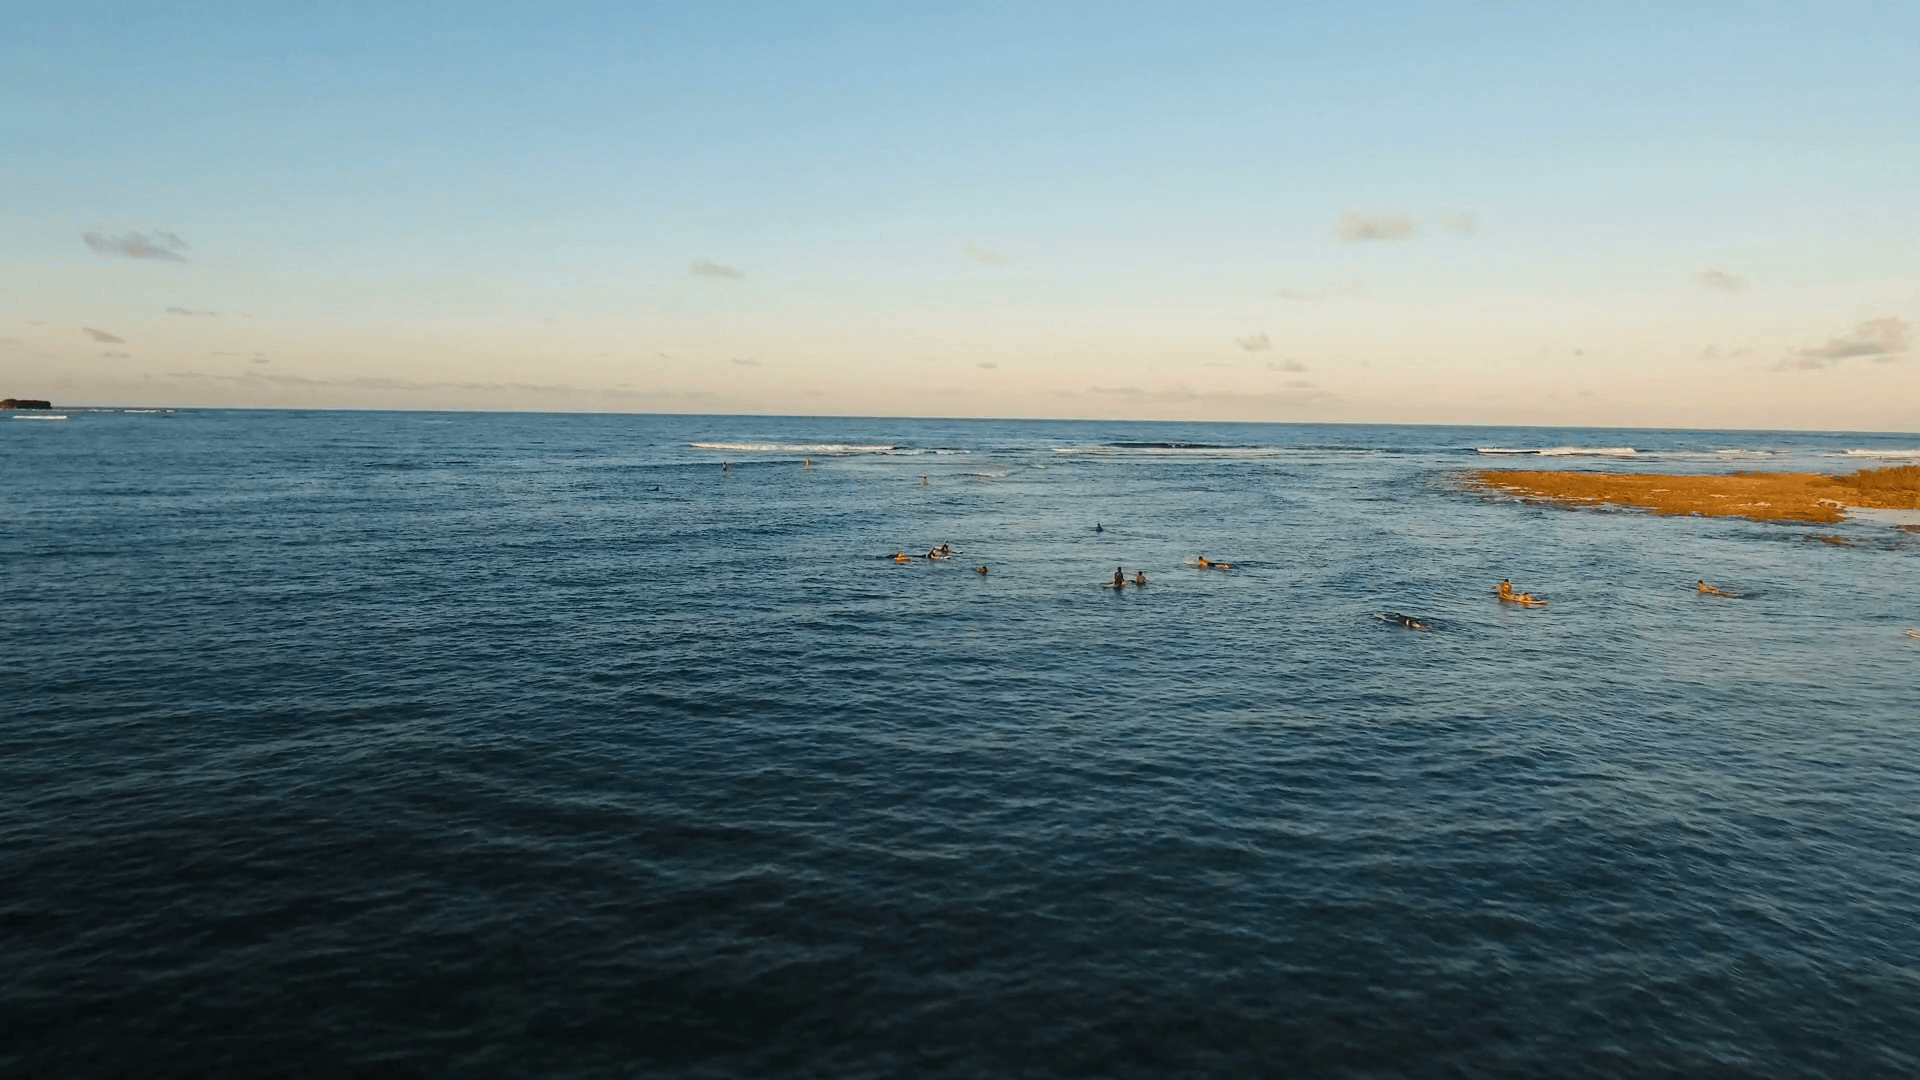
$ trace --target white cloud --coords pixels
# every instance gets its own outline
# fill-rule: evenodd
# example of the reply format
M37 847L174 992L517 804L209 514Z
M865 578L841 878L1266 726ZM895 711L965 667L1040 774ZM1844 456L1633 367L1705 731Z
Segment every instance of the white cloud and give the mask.
M980 245L970 241L964 246L963 251L966 256L975 262L985 266L1000 267L1006 265L1007 259L1005 255L997 250Z
M163 230L154 230L151 236L134 230L118 236L94 232L83 234L83 240L93 250L102 254L142 259L183 262L187 261L182 252L192 246L176 234Z
M1709 269L1696 274L1694 279L1697 284L1710 289L1729 292L1744 292L1749 286L1747 279L1738 275L1714 269Z
M1775 366L1775 370L1815 370L1833 367L1848 359L1869 359L1875 362L1889 362L1908 351L1910 324L1896 317L1886 317L1862 322L1850 333L1832 338L1822 346L1792 351Z
M1235 338L1236 342L1244 351L1255 352L1267 351L1271 349L1271 342L1268 334L1264 332L1245 338Z
M696 276L730 279L739 279L746 275L737 267L712 261L702 258L695 258L689 265L689 272Z
M1415 225L1406 211L1393 211L1377 213L1365 213L1349 210L1341 218L1336 228L1337 235L1344 243L1357 243L1375 241L1396 241L1408 239L1415 234Z

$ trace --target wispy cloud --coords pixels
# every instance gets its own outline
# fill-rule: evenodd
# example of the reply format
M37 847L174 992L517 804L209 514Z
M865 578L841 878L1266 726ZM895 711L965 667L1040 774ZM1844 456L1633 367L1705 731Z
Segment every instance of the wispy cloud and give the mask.
M697 276L727 279L739 279L745 276L743 271L736 267L702 258L695 258L689 265L689 270L692 275Z
M1246 338L1235 338L1236 343L1244 350L1248 352L1258 352L1269 351L1272 346L1268 333L1263 332Z
M1269 370L1281 372L1304 372L1310 369L1306 365L1292 358L1288 358L1278 362L1270 362L1266 365Z
M1121 397L1133 401L1172 404L1206 404L1239 407L1297 407L1333 397L1330 393L1317 389L1302 379L1288 383L1289 391L1277 393L1243 393L1228 391L1195 391L1182 386L1149 391L1136 387L1088 387L1091 393L1112 397Z
M82 237L88 247L100 254L142 259L182 262L188 261L182 252L190 248L190 244L176 234L163 230L155 230L150 234L132 230L118 236L90 231Z
M978 362L976 366L981 369L992 370L996 369L1000 366L995 362Z
M1452 209L1442 211L1435 215L1435 219L1441 229L1454 235L1463 237L1476 235L1480 224L1477 214L1470 210Z
M164 308L165 313L186 317L217 317L221 314L215 311L190 309L176 306Z
M1775 370L1815 370L1833 367L1849 359L1867 359L1877 362L1890 362L1909 350L1911 325L1898 317L1885 317L1861 323L1851 333L1831 338L1824 345L1792 351L1775 366Z
M1006 256L999 251L970 241L963 248L964 254L973 261L982 265L994 267L1003 267L1007 261Z
M1356 278L1348 282L1323 285L1318 290L1308 291L1285 288L1276 291L1275 296L1281 299L1297 301L1320 301L1335 297L1356 296L1361 292L1360 279Z
M1415 232L1413 220L1406 211L1392 211L1376 213L1364 213L1350 209L1341 218L1336 228L1336 232L1341 241L1347 243L1358 243L1376 241L1397 241L1411 238Z
M1715 269L1709 269L1695 275L1694 280L1697 284L1710 289L1729 292L1745 292L1749 286L1748 280L1739 275Z
M417 392L454 391L512 393L519 395L546 395L566 397L595 397L612 400L629 400L688 406L710 404L717 399L712 394L696 391L647 391L617 388L593 389L564 384L539 384L483 382L419 381L378 377L361 377L318 379L289 374L247 370L236 376L192 371L170 372L161 378L191 382L310 388L335 388L382 391Z
M732 358L731 362L736 365L751 367L756 367L760 366L760 362L756 359L748 358Z
M82 327L83 332L96 342L107 343L125 343L125 339L111 333L90 327Z

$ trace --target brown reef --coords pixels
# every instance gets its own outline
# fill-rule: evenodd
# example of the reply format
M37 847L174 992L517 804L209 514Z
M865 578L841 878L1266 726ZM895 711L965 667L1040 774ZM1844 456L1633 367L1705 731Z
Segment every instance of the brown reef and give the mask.
M1820 474L1750 472L1701 476L1509 470L1480 470L1471 475L1474 482L1488 490L1571 505L1613 504L1673 515L1740 516L1758 520L1841 521L1845 507L1920 509L1920 465L1864 470L1840 477Z

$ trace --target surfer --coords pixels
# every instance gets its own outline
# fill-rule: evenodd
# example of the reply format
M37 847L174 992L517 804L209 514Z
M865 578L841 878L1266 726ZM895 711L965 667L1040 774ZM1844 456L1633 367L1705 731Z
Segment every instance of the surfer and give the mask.
M1095 529L1096 533L1100 533L1104 531L1103 527L1100 522L1096 522L1096 527Z
M950 555L942 553L942 549L936 548L930 550L926 557L931 561L941 561L949 559Z
M1127 581L1123 568L1117 566L1113 576L1113 587L1117 589L1125 588Z
M1132 583L1136 586L1144 586L1149 583L1144 571L1137 571Z
M911 561L912 557L907 555L903 552L897 552L893 559L897 563L907 563Z
M730 463L723 460L721 466L723 473L730 471Z
M1419 631L1428 631L1427 627L1414 617L1399 613L1394 613L1391 617L1407 628Z
M924 486L929 484L929 478L923 475L922 480L923 487Z
M803 458L803 468L812 468L813 464L809 458Z
M988 568L986 565L982 565L975 568L975 572L980 575L984 576L988 574Z
M1514 603L1526 606L1546 606L1547 601L1533 597L1530 593L1515 593L1511 584L1510 580L1504 579L1495 588L1495 595L1501 601Z
M1230 570L1231 564L1224 562L1208 560L1202 555L1196 557L1195 561L1186 565L1194 566L1198 568L1207 568L1225 570Z
M1696 586L1697 591L1703 594L1731 597L1733 594L1708 584L1703 579L1697 581Z
M938 549L943 557L952 555L950 542L944 542Z

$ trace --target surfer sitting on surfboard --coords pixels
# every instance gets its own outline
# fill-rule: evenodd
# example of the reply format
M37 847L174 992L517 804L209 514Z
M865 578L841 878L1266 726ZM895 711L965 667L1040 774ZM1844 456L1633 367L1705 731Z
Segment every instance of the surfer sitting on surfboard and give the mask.
M1125 588L1126 582L1126 577L1122 568L1116 567L1113 577L1113 587L1117 589Z
M1147 578L1144 571L1137 571L1133 581L1134 586L1145 586L1148 582Z
M1547 601L1534 598L1530 593L1515 593L1509 580L1504 579L1496 586L1495 593L1498 599L1527 606L1545 606Z

